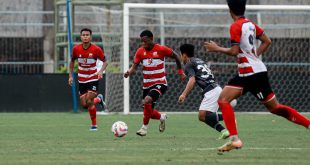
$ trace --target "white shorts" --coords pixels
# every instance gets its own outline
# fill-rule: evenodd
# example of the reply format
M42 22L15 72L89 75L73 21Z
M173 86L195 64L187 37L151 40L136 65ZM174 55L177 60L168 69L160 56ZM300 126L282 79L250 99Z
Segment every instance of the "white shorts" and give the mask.
M218 86L218 87L215 88L210 91L205 93L204 96L204 97L199 108L199 110L204 111L217 112L219 108L218 101L218 99L222 90L222 88Z

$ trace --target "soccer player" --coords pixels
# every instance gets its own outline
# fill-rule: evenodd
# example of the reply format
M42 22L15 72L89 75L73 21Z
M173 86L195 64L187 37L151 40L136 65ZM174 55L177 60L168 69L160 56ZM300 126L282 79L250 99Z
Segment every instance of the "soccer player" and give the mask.
M96 113L96 109L95 105L99 103L99 105L103 108L105 107L105 103L104 103L102 94L97 94L98 88L98 83L99 79L101 79L103 75L103 71L106 69L107 65L105 58L104 53L102 49L91 42L92 38L92 33L91 29L83 28L80 32L80 36L82 43L73 47L72 56L69 67L69 78L68 82L71 87L73 80L72 75L74 66L74 62L77 58L79 67L78 68L78 76L79 88L80 102L84 109L88 109L89 115L90 115L91 123L90 131L97 131ZM99 71L97 71L96 63L100 59L103 63Z
M229 103L230 101L239 97L249 91L259 100L260 100L271 113L281 116L292 122L303 126L310 129L310 120L303 116L291 107L281 104L277 101L276 97L270 86L266 67L259 57L267 50L271 43L270 39L263 29L256 25L255 23L244 17L244 15L246 4L246 0L227 0L231 16L234 21L230 27L231 45L230 49L218 46L215 42L205 42L205 47L211 52L220 52L228 55L237 57L238 61L238 75L230 80L221 93L218 101L226 126L230 133L230 140L222 146L218 148L219 152L229 151L233 149L237 149L242 147L242 142L238 136L233 109ZM257 46L257 40L261 40L261 44Z
M144 106L143 117L143 124L141 128L135 133L140 136L146 136L149 122L150 119L160 120L159 131L164 133L165 127L165 121L167 118L166 114L162 114L154 109L155 104L159 97L165 93L167 89L167 83L165 69L165 57L169 57L175 59L176 64L178 69L178 73L183 81L186 77L183 71L181 62L176 53L172 49L162 45L153 42L153 33L148 30L144 30L140 35L141 42L142 46L137 49L133 63L133 65L124 73L124 77L126 78L133 74L137 68L140 62L143 66L143 102Z
M229 132L218 122L223 120L222 115L217 113L219 107L217 100L221 93L222 89L217 83L214 78L214 76L205 61L198 58L194 57L194 45L190 44L184 44L180 46L181 56L182 61L185 65L185 74L189 79L187 83L186 87L182 93L179 97L178 101L180 104L184 103L186 98L195 85L196 83L202 90L203 98L200 105L198 117L200 121L205 123L214 129L221 133L219 139L225 139L229 137Z

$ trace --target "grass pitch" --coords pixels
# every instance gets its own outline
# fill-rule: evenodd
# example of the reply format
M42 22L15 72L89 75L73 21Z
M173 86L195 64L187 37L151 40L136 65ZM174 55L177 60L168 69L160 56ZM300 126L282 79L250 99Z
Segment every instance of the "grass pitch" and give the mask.
M149 131L146 137L139 137L134 133L141 127L142 115L116 115L98 116L98 121L99 131L90 133L89 128L90 121L87 113L0 113L0 165L63 165L96 165L100 164L113 165L123 164L130 165L152 165L173 164L177 165L200 164L212 164L265 165L270 164L289 165L293 164L304 165L309 165L310 161L310 131L300 126L291 123L280 117L268 114L246 114L236 113L239 134L244 143L244 147L240 150L236 150L220 155L217 154L216 148L226 142L222 140L217 140L218 133L204 124L198 121L196 114L188 114L184 115L170 114L166 125L168 129L163 133L159 133L158 128L159 121L150 120ZM129 134L122 138L114 137L110 130L112 123L118 120L125 121L129 127Z

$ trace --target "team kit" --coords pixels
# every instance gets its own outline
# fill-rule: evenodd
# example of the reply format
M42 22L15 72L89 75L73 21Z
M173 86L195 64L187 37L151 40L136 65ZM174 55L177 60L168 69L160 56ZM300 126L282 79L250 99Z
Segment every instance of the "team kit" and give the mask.
M168 47L154 42L153 32L149 30L144 30L139 34L141 45L136 51L131 67L124 73L123 77L127 78L134 74L140 64L142 65L143 81L142 86L143 94L142 96L143 108L142 126L135 132L139 136L146 136L148 131L148 126L151 119L159 121L159 132L164 133L166 126L167 114L161 112L155 107L160 97L168 91L168 83L166 77L165 62L165 58L170 58L175 61L176 69L180 79L179 81L187 81L186 86L178 98L178 103L183 104L191 91L196 85L200 88L203 96L198 110L198 120L220 133L218 139L228 139L228 141L217 149L219 153L242 148L243 142L239 137L233 108L236 104L236 100L249 91L259 101L264 105L269 112L287 119L287 120L304 127L310 130L310 120L291 107L285 105L278 102L269 82L268 72L266 67L260 57L271 46L271 41L266 32L254 22L244 17L246 0L227 0L229 11L233 21L230 27L230 47L222 47L212 41L203 42L206 52L216 52L236 58L238 74L227 82L225 86L221 87L216 81L213 73L205 61L195 56L195 46L190 43L182 43L179 48L180 54ZM88 28L83 28L80 32L81 43L74 46L69 67L69 75L68 84L72 86L73 80L72 74L74 69L74 62L78 61L78 76L80 103L82 107L88 110L91 121L90 131L97 131L98 129L96 118L97 104L102 108L106 108L103 95L98 93L98 83L101 78L108 64L105 57L104 50L91 42L92 36L92 30ZM114 135L120 137L125 136L128 130L126 123L120 121L113 124L112 129ZM98 69L96 64L98 59L104 64ZM224 121L225 126L219 122ZM217 113L220 109L222 113Z

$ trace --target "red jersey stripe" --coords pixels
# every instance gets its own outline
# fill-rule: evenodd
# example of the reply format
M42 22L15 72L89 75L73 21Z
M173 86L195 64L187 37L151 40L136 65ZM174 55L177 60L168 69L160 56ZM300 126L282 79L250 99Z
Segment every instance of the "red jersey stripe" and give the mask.
M154 67L154 66L147 67L145 66L144 65L143 70L148 71L152 71L162 69L164 68L164 63L163 63L161 64L160 64Z
M157 81L145 83L144 82L143 87L149 87L156 84L165 84L166 86L167 82L166 80L159 80Z
M87 78L82 77L78 77L78 80L81 82L83 82L91 80L95 80L99 78L98 75L94 75L96 76L92 76Z
M240 74L253 73L254 72L252 67L250 65L249 67L239 68L239 72Z
M87 64L79 63L79 66L85 68L87 68L96 67L96 63Z
M161 78L165 76L165 74L163 71L162 73L152 74L146 74L142 75L144 76L144 79L150 79Z
M93 74L97 72L97 71L96 67L94 70L87 70L89 71L80 70L79 68L78 73L83 74L89 75Z
M248 59L245 57L240 57L242 58L238 58L238 64L245 63L249 63Z

